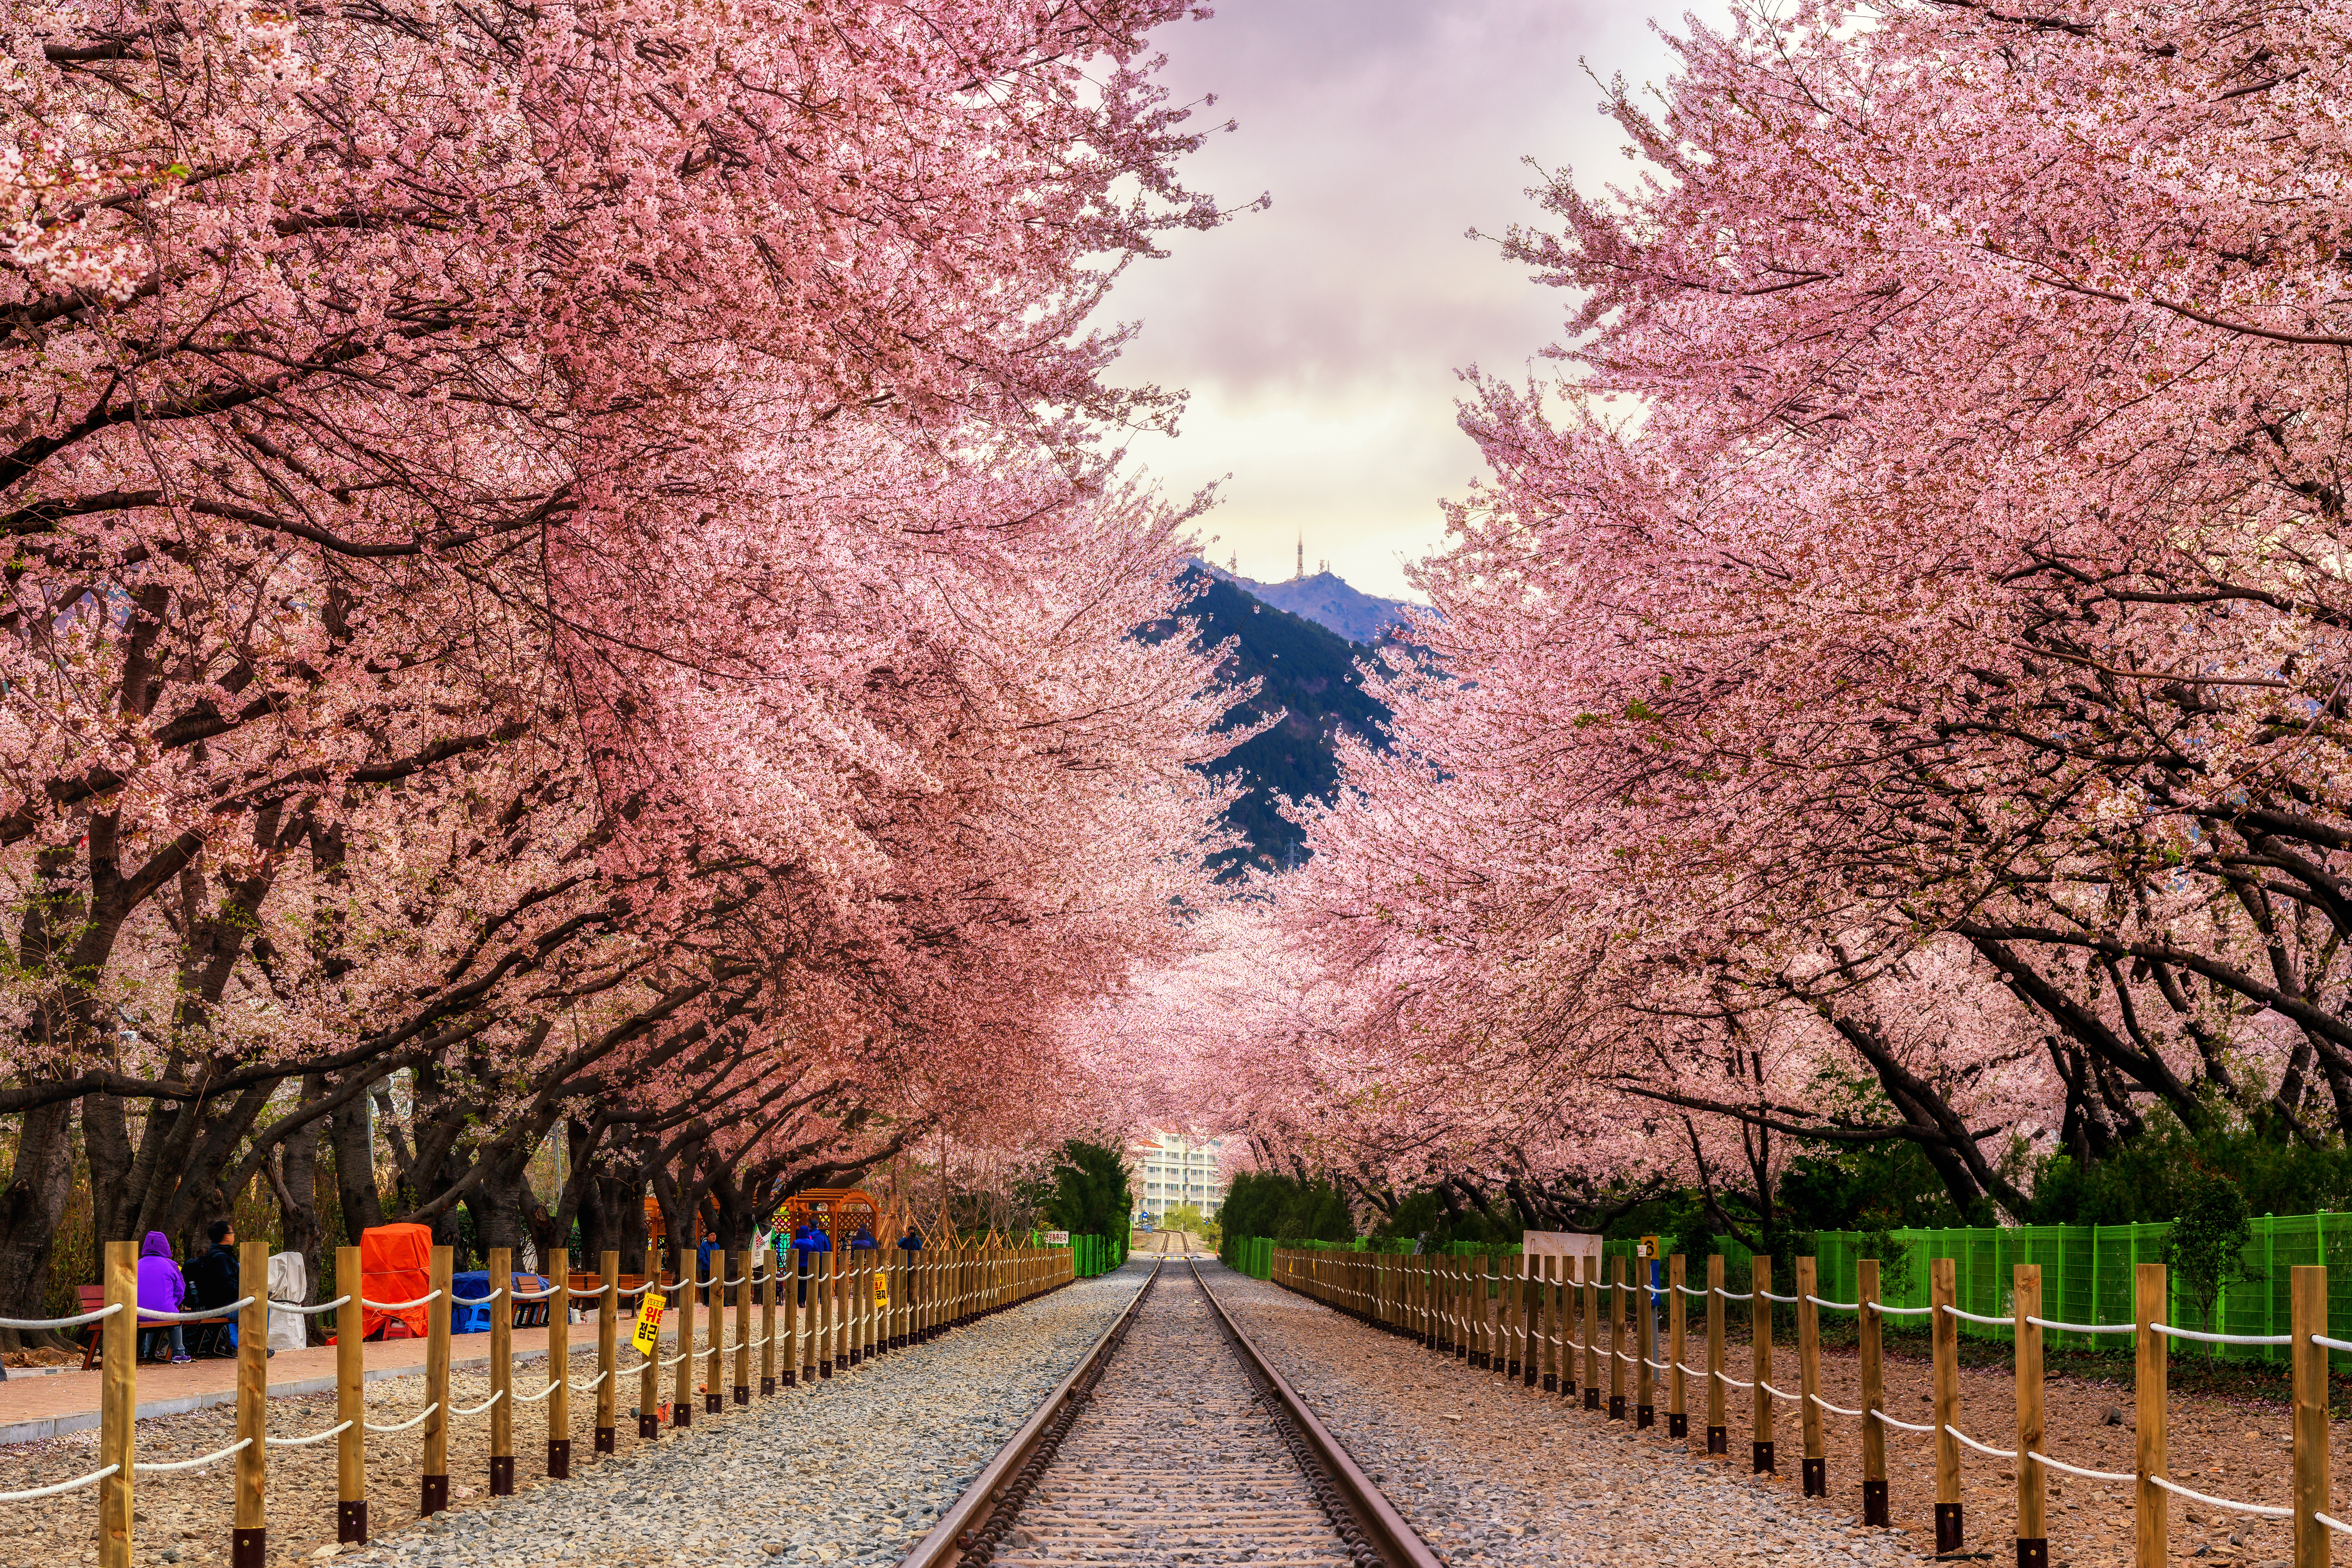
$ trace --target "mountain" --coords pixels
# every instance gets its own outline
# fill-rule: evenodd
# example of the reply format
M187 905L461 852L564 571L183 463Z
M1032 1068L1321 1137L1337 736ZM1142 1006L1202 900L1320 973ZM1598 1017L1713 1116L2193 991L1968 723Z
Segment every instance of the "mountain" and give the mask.
M1229 717L1228 726L1238 729L1276 710L1286 715L1275 727L1235 748L1209 770L1213 778L1239 777L1251 789L1228 813L1227 823L1248 840L1251 850L1224 868L1234 874L1245 863L1270 868L1295 867L1304 853L1303 834L1276 809L1276 795L1329 801L1338 786L1334 736L1342 730L1376 743L1389 710L1363 690L1356 662L1372 651L1336 634L1314 619L1265 604L1228 574L1196 566L1200 591L1184 611L1198 623L1200 643L1210 647L1232 638L1234 649L1220 673L1230 681L1261 680L1260 693Z
M1280 583L1260 583L1203 563L1204 569L1220 580L1233 584L1263 603L1312 621L1351 643L1372 644L1402 621L1406 602L1361 593L1328 570Z

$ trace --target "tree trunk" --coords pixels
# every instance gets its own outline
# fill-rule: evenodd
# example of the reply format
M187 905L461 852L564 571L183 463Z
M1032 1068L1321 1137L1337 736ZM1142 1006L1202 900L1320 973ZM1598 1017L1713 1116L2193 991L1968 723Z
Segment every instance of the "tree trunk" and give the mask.
M51 1253L70 1195L72 1176L71 1121L73 1101L66 1100L31 1110L22 1117L11 1179L0 1194L0 1315L25 1318L47 1317ZM53 1333L0 1330L0 1350L23 1349L26 1343L60 1343Z
M362 1230L384 1224L384 1215L376 1176L373 1140L371 1133L373 1109L369 1094L362 1093L344 1102L330 1118L338 1194L342 1215L345 1245L358 1246ZM364 1073L370 1069L363 1066L350 1070Z

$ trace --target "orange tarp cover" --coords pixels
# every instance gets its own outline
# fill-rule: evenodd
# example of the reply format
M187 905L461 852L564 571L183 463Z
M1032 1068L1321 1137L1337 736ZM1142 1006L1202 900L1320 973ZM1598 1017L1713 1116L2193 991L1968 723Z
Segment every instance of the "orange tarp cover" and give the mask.
M363 1298L370 1301L411 1302L428 1294L432 1235L430 1227L420 1224L397 1224L363 1229L361 1239ZM425 1338L427 1308L421 1304L394 1313L363 1309L362 1338L373 1339L389 1320L399 1319L413 1337Z

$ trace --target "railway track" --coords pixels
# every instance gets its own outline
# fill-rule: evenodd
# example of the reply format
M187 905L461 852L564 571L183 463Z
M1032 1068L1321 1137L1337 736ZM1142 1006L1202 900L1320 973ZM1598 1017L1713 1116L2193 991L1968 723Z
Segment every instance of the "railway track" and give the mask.
M1066 1563L1135 1564L1276 1563L1304 1568L1438 1568L1436 1559L1217 1303L1191 1261L1158 1264L1135 1300L977 1478L964 1495L904 1561L903 1568L1048 1568Z

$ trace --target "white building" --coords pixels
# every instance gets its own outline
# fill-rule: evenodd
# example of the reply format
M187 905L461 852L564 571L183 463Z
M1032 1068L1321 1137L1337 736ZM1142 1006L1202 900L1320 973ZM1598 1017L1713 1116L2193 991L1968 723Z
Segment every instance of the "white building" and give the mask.
M1134 1142L1128 1147L1139 1208L1156 1222L1171 1208L1190 1203L1209 1219L1218 1215L1226 1188L1218 1173L1223 1139L1195 1139L1174 1133L1154 1132Z

